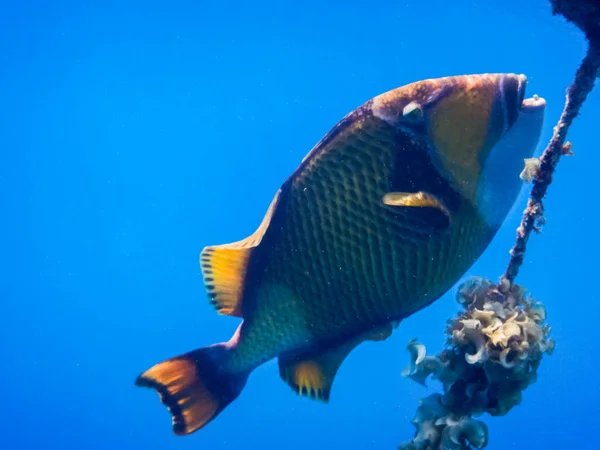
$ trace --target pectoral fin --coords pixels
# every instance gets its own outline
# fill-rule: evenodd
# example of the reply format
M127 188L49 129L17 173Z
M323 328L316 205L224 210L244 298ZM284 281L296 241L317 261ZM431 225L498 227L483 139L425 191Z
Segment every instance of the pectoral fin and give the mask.
M429 208L438 212L436 219L433 223L435 227L446 228L450 225L451 220L451 216L450 212L443 202L435 196L426 192L421 191L416 193L400 192L391 192L384 195L382 200L385 205L396 207L406 207Z

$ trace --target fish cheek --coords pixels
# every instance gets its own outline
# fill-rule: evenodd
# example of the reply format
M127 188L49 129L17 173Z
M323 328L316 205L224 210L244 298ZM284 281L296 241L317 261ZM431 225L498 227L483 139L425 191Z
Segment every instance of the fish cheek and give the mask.
M485 160L490 149L498 140L502 132L503 119L496 92L492 89L474 89L472 90L456 90L449 95L441 99L429 108L425 110L426 134L431 143L431 153L432 159L440 173L445 175L455 188L471 201L475 200L478 184L482 169L482 164Z

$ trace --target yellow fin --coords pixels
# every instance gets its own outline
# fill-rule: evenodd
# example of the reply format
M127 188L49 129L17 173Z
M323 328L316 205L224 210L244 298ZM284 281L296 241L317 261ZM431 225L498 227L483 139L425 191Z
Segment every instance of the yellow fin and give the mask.
M336 374L343 361L355 346L344 345L317 355L307 355L289 358L284 355L280 355L279 362L280 377L299 395L327 403L329 399L332 385Z
M393 192L385 194L382 199L383 203L389 206L400 207L417 207L434 208L445 214L448 226L450 224L451 216L450 212L441 200L440 200L435 196L426 192L421 191L416 193L398 192Z
M227 371L227 361L239 337L239 328L229 342L221 343L202 348L159 362L138 376L135 382L136 386L154 389L159 395L161 403L166 406L171 415L174 434L182 436L190 434L202 428L217 417L223 410L239 396L246 382L249 372Z
M247 270L251 257L253 249L259 245L268 228L279 201L281 191L278 191L271 203L258 229L250 236L237 242L214 246L208 246L203 249L200 255L200 264L206 290L211 303L220 314L238 317L242 317L242 300Z
M440 210L450 217L450 213L444 204L435 196L425 192L421 191L416 193L396 192L386 193L383 198L383 202L387 205L392 206L403 206L426 207L431 207L440 209Z
M200 260L205 287L211 303L220 314L241 317L241 303L246 271L251 253L251 249L219 247L205 247L201 253Z
M380 341L387 339L392 333L393 329L397 327L400 322L395 322L367 332L339 346L330 349L318 354L311 354L295 356L279 355L279 362L280 377L299 395L323 402L328 403L333 382L336 374L344 360L354 348L365 340Z

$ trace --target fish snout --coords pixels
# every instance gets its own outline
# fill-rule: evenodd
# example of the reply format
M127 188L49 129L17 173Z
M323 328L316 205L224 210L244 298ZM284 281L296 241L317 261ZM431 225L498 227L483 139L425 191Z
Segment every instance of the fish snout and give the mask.
M546 102L537 96L530 99L525 99L527 84L526 75L507 73L494 73L459 76L436 80L436 91L442 93L425 109L427 133L434 150L433 158L439 170L454 183L465 196L471 199L475 197L482 171L491 152L517 122L529 115L536 122L542 118Z
M490 126L496 129L495 134L501 138L489 143L491 148L484 152L481 162L482 168L476 203L482 215L492 227L496 228L500 227L517 199L523 183L518 175L523 170L523 160L533 156L538 145L543 127L546 101L542 98L536 95L530 98L525 98L525 89L528 81L524 75L506 75L501 80L499 85L500 99L500 106L497 110L503 112L504 126L500 127L501 121L492 122Z
M534 97L524 99L521 105L521 114L530 114L543 115L546 105L546 101L542 98L537 95L532 96Z
M504 117L503 129L506 131L512 127L522 114L530 114L543 116L546 104L545 100L536 95L531 98L525 98L528 78L524 75L510 74L505 74L501 76L498 85L501 103L500 108Z

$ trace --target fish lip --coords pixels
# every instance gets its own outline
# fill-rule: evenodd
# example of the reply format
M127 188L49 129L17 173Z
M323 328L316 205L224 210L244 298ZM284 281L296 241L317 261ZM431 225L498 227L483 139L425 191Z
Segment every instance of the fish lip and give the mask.
M539 95L534 95L533 97L527 98L522 101L520 109L520 112L526 114L531 114L543 112L546 106L546 102L544 98L537 96Z
M529 98L525 98L525 95L528 83L528 79L526 75L522 74L513 74L512 77L518 81L518 92L519 100L521 100L520 109L519 107L520 113L530 114L541 113L544 111L546 104L545 100L537 95L533 95L533 96Z

